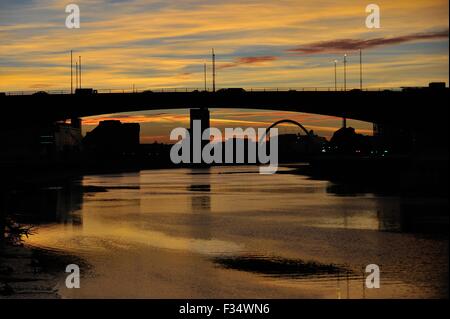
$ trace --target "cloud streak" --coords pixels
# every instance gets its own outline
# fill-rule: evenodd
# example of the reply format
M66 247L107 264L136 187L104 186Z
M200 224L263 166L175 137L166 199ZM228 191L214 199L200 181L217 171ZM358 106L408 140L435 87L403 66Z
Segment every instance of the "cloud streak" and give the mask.
M449 35L449 29L438 31L439 32L417 33L393 37L382 37L365 40L361 39L340 39L328 41L324 41L312 43L300 46L299 47L287 50L287 52L300 54L303 55L325 53L332 53L362 49L369 49L382 46L400 44L408 42L416 41L440 39L447 38Z
M395 1L381 0L377 3L390 15L383 23L382 35L376 30L368 31L364 24L365 12L360 0L349 1L344 4L333 0L323 0L319 7L316 0L253 0L249 1L231 0L77 0L82 12L81 29L70 30L65 27L65 0L20 0L2 2L0 13L0 92L35 89L66 90L70 87L70 73L68 69L69 50L84 57L84 85L101 89L129 89L133 84L138 90L165 88L203 88L203 63L208 62L208 82L211 82L209 53L212 47L216 48L218 74L217 87L274 87L293 88L335 85L329 57L299 52L285 52L291 48L307 47L311 44L322 44L321 48L314 48L320 52L335 47L347 49L361 45L384 48L380 43L410 41L416 39L433 39L440 36L422 31L448 29L448 2L444 0ZM428 81L448 81L448 40L442 38L402 47L391 46L396 49L386 53L375 49L365 61L365 83L366 87L407 86L426 85ZM365 39L339 45L330 43L330 30L334 30L332 39ZM350 65L349 83L353 83L351 69Z
M223 69L241 66L242 65L257 64L274 61L278 59L276 56L251 56L247 57L241 57L234 60L233 62L225 64L218 66L218 69Z

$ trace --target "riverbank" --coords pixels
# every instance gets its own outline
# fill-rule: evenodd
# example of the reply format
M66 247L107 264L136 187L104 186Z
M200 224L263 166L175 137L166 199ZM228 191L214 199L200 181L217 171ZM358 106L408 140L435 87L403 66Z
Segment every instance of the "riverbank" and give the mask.
M59 299L58 289L58 285L64 282L66 276L65 269L68 264L81 262L77 257L60 254L56 252L42 249L26 245L17 246L7 245L0 246L0 299Z
M380 158L341 156L328 156L312 159L308 165L299 165L293 164L283 165L293 169L290 173L309 176L311 179L332 181L340 190L346 192L354 190L359 193L373 193L390 196L394 195L405 196L432 197L448 197L448 155L431 157L424 156L408 157L390 157Z

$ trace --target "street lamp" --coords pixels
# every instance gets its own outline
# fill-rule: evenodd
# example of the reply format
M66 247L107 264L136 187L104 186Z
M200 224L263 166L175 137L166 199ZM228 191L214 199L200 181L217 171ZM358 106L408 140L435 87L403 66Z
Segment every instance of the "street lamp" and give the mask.
M335 87L335 91L337 91L337 62L339 61L335 60L334 61L334 73Z
M346 68L347 58L347 54L344 54L344 93L346 90ZM343 117L343 121L342 125L344 129L345 128L347 127L346 117Z
M362 80L362 51L360 48L359 52L360 58L360 89L362 92L363 87Z
M207 89L207 67L205 62L204 64L204 90L206 93Z
M347 58L347 54L344 54L344 91L346 91L346 68Z

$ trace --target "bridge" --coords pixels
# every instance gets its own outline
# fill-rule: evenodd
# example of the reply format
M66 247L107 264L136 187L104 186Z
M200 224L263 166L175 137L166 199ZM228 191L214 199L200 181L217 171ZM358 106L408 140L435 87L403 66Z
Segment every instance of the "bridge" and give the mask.
M299 91L295 90L283 91L248 91L236 89L223 90L216 92L187 91L123 93L61 94L7 95L0 95L0 102L3 116L12 116L21 121L58 120L114 113L151 110L198 108L234 108L300 112L340 117L376 123L394 124L398 126L422 128L447 123L446 113L448 105L448 98L449 88L443 89L420 88L397 91L388 90L378 91Z

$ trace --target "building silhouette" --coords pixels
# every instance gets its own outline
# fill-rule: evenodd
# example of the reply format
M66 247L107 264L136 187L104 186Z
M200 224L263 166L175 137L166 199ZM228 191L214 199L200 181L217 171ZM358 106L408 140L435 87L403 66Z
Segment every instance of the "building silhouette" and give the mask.
M118 120L108 120L104 121L101 121L97 127L90 132L88 132L83 140L83 145L87 153L91 155L95 155L103 157L108 156L115 156L119 158L121 157L134 155L138 151L140 143L140 127L139 123L122 123Z
M364 155L369 154L372 149L372 139L370 136L366 136L357 133L353 127L342 127L335 132L330 140L329 147L332 153L343 154L347 154Z
M63 121L55 122L50 122L36 121L26 126L18 125L8 128L3 131L3 136L9 138L3 138L0 160L1 163L10 163L15 165L24 164L40 164L72 161L77 159L82 149L81 121L77 117L68 122Z

